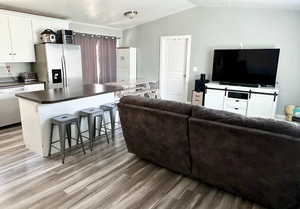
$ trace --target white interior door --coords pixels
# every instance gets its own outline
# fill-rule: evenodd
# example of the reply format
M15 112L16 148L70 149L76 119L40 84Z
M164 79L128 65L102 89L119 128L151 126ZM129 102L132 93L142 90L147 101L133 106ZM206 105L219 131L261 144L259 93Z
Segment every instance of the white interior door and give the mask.
M161 37L161 49L160 85L160 93L162 99L172 100L182 102L187 102L187 96L188 80L190 56L191 36L171 36L169 37Z

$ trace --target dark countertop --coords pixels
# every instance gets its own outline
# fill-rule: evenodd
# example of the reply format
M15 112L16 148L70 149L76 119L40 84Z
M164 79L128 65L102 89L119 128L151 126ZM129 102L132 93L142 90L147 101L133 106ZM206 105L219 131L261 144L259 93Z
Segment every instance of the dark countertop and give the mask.
M79 87L71 87L55 89L51 89L43 91L39 91L23 93L16 94L16 96L25 99L36 102L42 104L48 104L61 102L76 99L93 96L108 93L115 92L123 90L122 86L117 86L101 84L92 84L88 85L84 85Z
M11 81L13 82L0 82L0 88L10 88L15 87L28 85L39 84L45 84L42 82L37 82L39 81L33 82L19 82L15 81L17 82Z

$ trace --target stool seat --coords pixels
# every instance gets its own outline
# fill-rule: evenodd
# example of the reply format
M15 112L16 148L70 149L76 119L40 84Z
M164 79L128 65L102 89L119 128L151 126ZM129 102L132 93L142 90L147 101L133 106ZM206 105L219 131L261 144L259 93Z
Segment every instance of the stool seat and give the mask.
M101 105L100 108L104 111L109 111L115 109L117 109L117 105L114 103L109 103L107 104Z
M65 157L65 144L66 134L68 141L69 147L71 150L72 143L71 145L71 140L74 139L77 143L79 138L80 139L82 150L85 155L85 151L81 134L79 128L79 117L75 115L68 114L64 114L52 118L51 121L50 141L49 147L49 151L48 156L51 156L51 148L53 143L60 142L60 149L62 156L62 163L64 163ZM53 141L53 136L54 126L58 126L59 130L59 140L54 142ZM77 139L71 137L72 133L71 128L72 125L75 125L77 130L78 135Z
M92 115L98 114L102 114L103 112L104 111L99 108L88 108L80 110L79 114L83 116L85 115L94 114Z
M115 120L117 108L117 104L115 103L109 103L101 105L100 104L100 109L104 111L105 112L109 112L111 132L112 139L114 140L115 138ZM106 124L105 125L106 127Z
M74 115L68 114L64 114L62 115L57 116L53 118L52 117L52 122L56 124L67 123L74 121L75 122L77 121L78 117Z
M96 135L96 122L98 118L99 122L99 127L100 125L99 132L99 136L101 135L101 131L102 121L105 125L104 111L102 109L95 107L90 107L92 108L88 108L80 110L79 113L80 118L79 119L79 127L81 127L81 124L82 118L87 118L88 126L89 137L82 136L89 139L90 143L90 148L92 152L93 149L93 145ZM109 137L108 139L106 127L104 128L107 141L109 144ZM80 133L83 133L87 131L84 131Z

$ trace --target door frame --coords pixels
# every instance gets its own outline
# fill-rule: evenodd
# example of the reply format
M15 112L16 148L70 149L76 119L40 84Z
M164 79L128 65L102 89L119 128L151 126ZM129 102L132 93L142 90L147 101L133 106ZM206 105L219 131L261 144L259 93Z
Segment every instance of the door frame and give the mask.
M187 46L186 61L185 80L185 81L184 102L188 102L188 95L190 67L191 51L191 44L192 36L190 35L181 35L177 36L161 36L160 39L160 64L159 83L159 91L161 96L162 94L162 81L164 80L163 75L163 73L165 69L164 67L165 63L164 57L165 51L165 42L169 39L187 39Z

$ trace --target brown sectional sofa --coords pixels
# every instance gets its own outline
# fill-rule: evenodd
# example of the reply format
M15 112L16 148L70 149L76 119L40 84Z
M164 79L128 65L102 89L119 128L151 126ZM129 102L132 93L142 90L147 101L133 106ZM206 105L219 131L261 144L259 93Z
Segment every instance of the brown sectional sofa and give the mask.
M148 99L140 97L129 96L122 98L119 104L119 109L124 137L129 151L144 159L169 169L197 179L243 197L267 207L275 209L285 209L296 208L300 203L300 128L288 123L267 119L249 118L228 112L220 111L169 101Z

